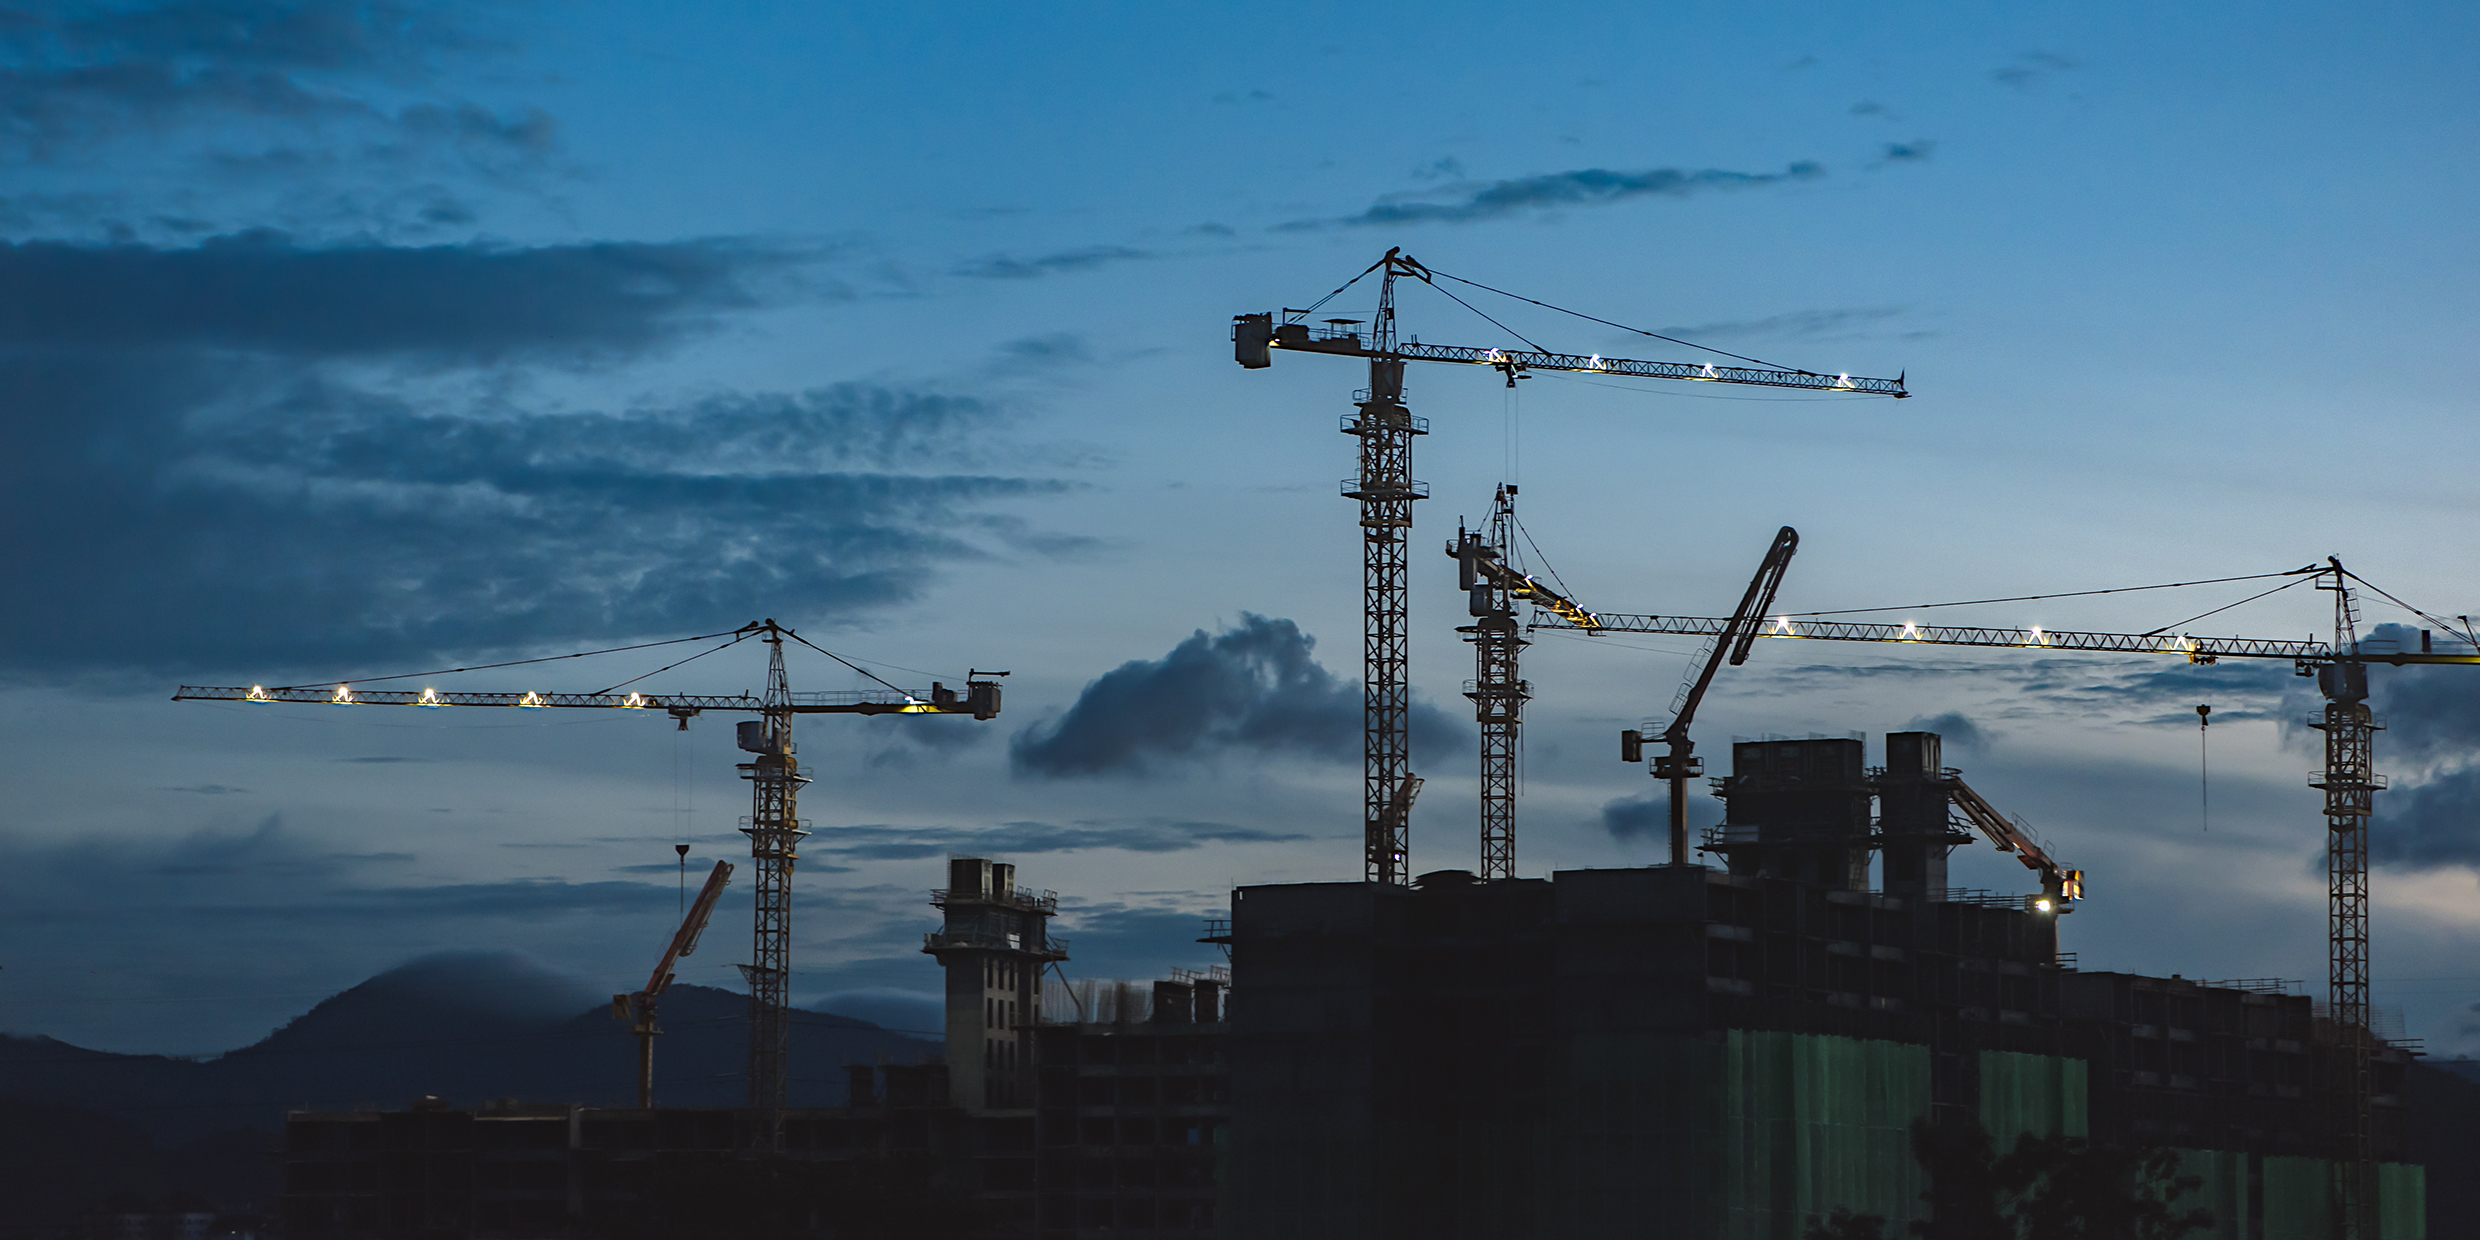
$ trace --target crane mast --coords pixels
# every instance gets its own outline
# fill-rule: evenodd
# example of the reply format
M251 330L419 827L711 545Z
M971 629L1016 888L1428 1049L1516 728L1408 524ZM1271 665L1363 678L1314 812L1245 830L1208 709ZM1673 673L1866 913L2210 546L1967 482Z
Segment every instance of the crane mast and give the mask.
M2310 723L2324 733L2324 769L2313 783L2324 791L2328 849L2329 963L2329 1015L2341 1044L2342 1101L2348 1113L2337 1117L2336 1202L2343 1240L2377 1240L2379 1229L2373 1114L2369 909L2369 828L2374 792L2385 786L2373 769L2373 735L2380 727L2366 702L2368 689L2365 663L2331 661L2316 668L2324 708ZM2317 585L2334 593L2334 651L2355 650L2357 619L2346 576L2337 559L2329 559L2332 580Z
M792 698L783 661L782 633L770 625L768 678L760 718L739 724L739 747L756 755L738 768L752 787L752 814L742 830L750 839L755 903L751 962L742 967L749 986L750 1038L748 1056L750 1104L755 1120L754 1145L770 1152L779 1146L788 1059L791 897L800 839L807 835L797 816L798 790L810 780L799 772L792 726Z
M1359 502L1364 558L1364 853L1366 882L1394 885L1408 883L1409 789L1416 788L1409 757L1407 550L1413 502L1426 497L1427 486L1411 477L1412 438L1428 432L1426 420L1412 416L1402 401L1404 362L1397 354L1395 335L1395 282L1399 274L1426 275L1416 262L1391 249L1383 262L1379 304L1369 340L1369 387L1356 395L1357 414L1342 422L1341 432L1359 438L1358 475L1341 483L1342 494Z
M1513 505L1517 487L1504 483L1497 489L1487 531L1462 531L1447 551L1459 560L1459 585L1466 591L1473 624L1458 629L1474 647L1477 675L1465 695L1473 702L1480 733L1480 876L1483 880L1513 878L1516 757L1523 704L1530 696L1529 685L1519 677L1519 654L1527 644L1514 615L1528 580L1508 567L1515 535Z

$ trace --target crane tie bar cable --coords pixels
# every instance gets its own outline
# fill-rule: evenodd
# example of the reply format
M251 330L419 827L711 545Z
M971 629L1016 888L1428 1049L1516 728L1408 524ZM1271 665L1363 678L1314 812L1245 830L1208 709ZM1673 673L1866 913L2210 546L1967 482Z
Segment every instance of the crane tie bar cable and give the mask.
M2269 596L2313 579L2302 576L2254 595L2183 620L2148 631L2144 636L2156 636L2173 629L2178 629L2194 622Z
M2326 571L2314 566L2271 573L2104 589L1912 605L1781 613L1795 618L1877 613L2025 601L2032 601L2177 588L2211 584L2270 579Z
M801 644L828 657L889 689L910 698L910 694L862 667L810 642L795 632L787 628L782 631Z
M598 694L610 694L620 689L676 668L686 663L730 647L754 635L754 631L744 631L736 634L722 644L696 653L681 660L601 690Z
M1551 351L1478 309L1451 291L1432 284L1431 287L1496 327L1521 341L1538 353L1547 353Z
M525 665L651 648L728 636L741 630L729 630L709 634L552 656L421 672L272 687L285 690L329 687L340 684L363 684Z
M1803 374L1815 373L1799 368L1746 356L1612 321L1512 293L1431 268L1432 274L1506 297L1621 330L1711 353L1760 366L1793 371Z

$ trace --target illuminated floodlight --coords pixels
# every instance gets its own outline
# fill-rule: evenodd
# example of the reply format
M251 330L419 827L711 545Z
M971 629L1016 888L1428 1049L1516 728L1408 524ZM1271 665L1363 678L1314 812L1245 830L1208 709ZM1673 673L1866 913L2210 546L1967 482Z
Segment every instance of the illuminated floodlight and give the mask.
M530 691L525 693L517 705L522 708L544 708L549 705L536 693Z
M274 701L266 693L263 686L253 685L243 700L251 702L269 702Z
M350 705L355 703L355 699L351 696L348 685L338 684L335 688L330 700L332 704Z
M1780 616L1775 619L1775 635L1784 636L1797 636L1787 616Z
M418 707L429 708L438 708L445 705L433 688L425 687L415 703Z
M1901 637L1906 640L1920 640L1921 635L1915 623L1911 622L1906 622L1903 627Z
M1588 362L1589 368L1597 371L1607 369L1602 359L1598 353L1590 357Z
M639 709L647 707L650 703L639 693L630 692L621 704L622 708Z

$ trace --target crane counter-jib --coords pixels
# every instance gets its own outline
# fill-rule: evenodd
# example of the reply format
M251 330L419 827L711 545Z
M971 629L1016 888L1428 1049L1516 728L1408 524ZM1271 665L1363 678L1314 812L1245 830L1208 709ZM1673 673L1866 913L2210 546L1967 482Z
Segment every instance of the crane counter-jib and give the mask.
M172 700L228 701L338 705L392 705L430 708L465 707L646 709L682 712L714 710L765 713L765 700L752 695L718 695L509 692L446 692L434 690L372 690L335 685L303 688L181 686ZM785 709L792 714L977 714L976 706L968 699L947 702L887 690L837 693L795 693Z

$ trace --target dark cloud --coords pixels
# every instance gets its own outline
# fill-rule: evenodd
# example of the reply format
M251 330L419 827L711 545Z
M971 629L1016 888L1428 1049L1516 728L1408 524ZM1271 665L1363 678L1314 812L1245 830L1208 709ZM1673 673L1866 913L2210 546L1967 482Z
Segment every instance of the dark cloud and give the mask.
M1885 106L1874 101L1864 100L1852 105L1848 110L1850 115L1859 116L1885 116L1890 118L1893 116Z
M1684 339L1761 338L1809 340L1850 337L1862 334L1873 326L1905 313L1903 307L1863 307L1855 308L1792 311L1752 320L1723 321L1669 326L1658 329L1659 334Z
M1932 155L1937 143L1927 139L1915 139L1908 142L1888 143L1884 145L1879 163L1926 162Z
M748 282L795 260L719 244L545 246L317 247L255 233L173 250L140 246L0 245L0 484L0 516L19 534L0 555L13 580L39 583L55 604L0 618L0 659L20 670L62 672L122 665L343 674L336 664L585 638L704 631L762 614L832 616L912 598L935 565L1006 551L1046 555L1061 548L985 505L1059 489L1059 484L986 470L1003 451L999 409L973 397L854 383L789 394L728 394L657 408L539 414L501 404L452 411L389 394L391 382L475 376L503 386L517 366L603 365L655 355L694 335L717 313L755 303Z
M886 720L891 726L874 730L865 761L872 768L898 768L943 761L963 751L978 746L997 732L987 722L954 717L922 716Z
M1196 941L1205 931L1202 913L1183 909L1112 903L1087 904L1067 901L1060 920L1063 933L1068 937L1072 959L1067 971L1073 976L1153 980L1165 977L1172 967L1198 968L1224 962L1219 949Z
M1460 160L1452 156L1443 156L1413 168L1411 178L1415 180L1435 180L1464 177L1465 169Z
M552 120L533 109L506 115L467 100L419 101L390 107L375 101L373 86L397 97L430 83L445 63L495 48L469 30L447 6L347 0L318 0L276 5L204 0L124 7L76 6L10 13L0 24L0 149L22 160L52 162L88 154L99 144L134 133L160 134L179 129L210 131L227 122L288 123L310 132L340 129L356 134L367 153L389 158L413 147L435 147L477 158L487 168L538 159L554 146Z
M1932 732L1940 735L1944 749L1985 753L1996 734L1975 723L1970 717L1958 711L1948 711L1932 716L1915 717L1906 724L1903 730Z
M2028 51L2020 54L2009 64L1990 71L1989 77L1999 84L2020 89L2028 88L2054 73L2080 68L2080 62L2058 54L2038 51Z
M1601 826L1613 838L1625 843L1646 842L1667 848L1669 801L1667 785L1661 785L1645 795L1615 799L1605 804L1601 812ZM1722 823L1724 814L1721 804L1712 798L1698 796L1692 791L1687 814L1691 848L1699 842L1703 829Z
M227 795L248 793L250 789L210 783L201 785L169 787L163 790L200 795Z
M961 264L952 271L956 275L977 278L1010 279L1032 279L1055 274L1091 271L1111 263L1151 259L1160 256L1152 252L1119 246L1093 246L1022 259L1003 255L995 255Z
M2379 770L2393 769L2394 787L2378 797L2371 832L2371 854L2376 861L2420 867L2459 866L2480 868L2480 668L2453 665L2390 667L2370 667L2370 704L2387 726L2378 736L2376 756ZM2418 628L2389 622L2370 630L2360 648L2371 653L2420 650ZM2431 631L2432 650L2465 654L2470 648L2444 631ZM2313 701L2302 701L2301 714L2317 709Z
M2398 757L2424 763L2468 761L2480 754L2480 666L2438 665L2370 668L2371 705L2387 720L2387 730L2380 738L2380 758ZM2370 631L2361 648L2373 653L2419 651L2419 631L2410 625L2383 624ZM2469 648L2442 631L2431 631L2432 650L2468 654Z
M543 354L574 358L625 355L670 342L716 313L756 305L751 281L800 261L800 257L722 242L596 243L519 248L478 244L402 247L366 242L320 247L277 232L257 231L210 239L182 248L49 242L0 243L0 350L86 351L177 348L293 358L418 359L468 363Z
M2372 820L2369 839L2372 861L2423 868L2448 867L2480 868L2480 765L2469 765L2412 787L2397 786L2377 797L2378 812Z
M1723 190L1746 189L1811 180L1826 175L1821 165L1801 160L1779 173L1749 173L1714 169L1621 171L1582 169L1461 187L1454 199L1442 202L1393 202L1377 204L1356 215L1325 221L1303 221L1281 227L1294 230L1331 226L1390 226L1426 223L1468 223L1499 219L1527 211L1563 207L1602 205L1653 196L1682 197Z
M1314 640L1290 621L1244 613L1240 624L1212 636L1200 629L1158 661L1132 660L1088 684L1067 712L1022 730L1011 739L1011 763L1018 774L1054 777L1146 773L1167 760L1209 760L1228 752L1299 755L1339 762L1356 760L1361 750L1363 695L1359 685L1339 679L1313 659ZM1435 707L1415 702L1411 730L1416 756L1436 752L1461 739L1466 730Z
M1204 821L1147 819L1132 821L1084 820L1065 826L1035 821L1017 821L986 829L952 830L863 827L842 828L812 839L811 850L857 860L910 860L942 856L961 851L1003 856L1094 850L1118 850L1145 853L1162 853L1191 850L1208 843L1282 843L1313 838L1307 835Z

